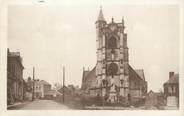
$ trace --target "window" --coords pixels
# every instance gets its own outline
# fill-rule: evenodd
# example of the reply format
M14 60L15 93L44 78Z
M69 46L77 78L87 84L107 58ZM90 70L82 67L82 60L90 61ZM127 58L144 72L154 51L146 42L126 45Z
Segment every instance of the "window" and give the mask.
M107 86L108 84L107 80L102 80L102 82L103 86Z
M135 89L137 86L137 82L134 82Z
M103 60L103 64L107 63L105 62L107 61Z
M123 64L123 59L120 60L121 64Z
M116 63L112 63L108 65L107 71L107 75L115 75L118 71L118 65Z
M109 40L107 44L107 48L108 48L112 49L117 48L117 42L115 37L113 35Z
M121 85L123 85L124 80L120 80Z
M172 87L168 87L168 92L171 93L172 93Z
M176 89L174 85L173 88L173 93L176 93Z

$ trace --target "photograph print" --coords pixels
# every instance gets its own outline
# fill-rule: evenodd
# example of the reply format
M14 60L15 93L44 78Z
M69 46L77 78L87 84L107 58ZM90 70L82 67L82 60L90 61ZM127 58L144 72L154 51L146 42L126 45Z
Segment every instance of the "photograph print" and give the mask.
M100 4L44 5L44 1L38 4L34 5L8 5L7 20L8 24L7 43L7 109L10 110L99 110L178 110L180 105L179 90L179 32L179 9L178 5L167 4L161 5L146 5Z

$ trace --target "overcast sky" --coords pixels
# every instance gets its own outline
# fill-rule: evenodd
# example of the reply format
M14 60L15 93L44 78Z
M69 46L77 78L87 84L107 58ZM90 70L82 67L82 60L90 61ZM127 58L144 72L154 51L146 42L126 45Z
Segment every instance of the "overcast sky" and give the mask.
M70 84L81 85L83 67L92 69L96 63L96 37L95 22L99 13L100 8L100 4L71 5L54 5L50 6L38 5L11 5L8 9L8 46L11 51L19 51L23 57L24 73L24 77L26 80L28 76L32 76L32 67L35 66L36 70L36 78L45 80L52 84L56 82L62 83L62 66L66 65L66 84ZM144 69L145 77L148 82L148 89L156 91L163 88L163 83L168 80L169 71L179 72L179 11L178 6L170 5L123 5L117 4L109 5L104 4L102 5L104 16L107 22L110 22L113 16L115 22L121 22L123 15L125 19L126 31L128 35L129 59L130 65L135 69Z

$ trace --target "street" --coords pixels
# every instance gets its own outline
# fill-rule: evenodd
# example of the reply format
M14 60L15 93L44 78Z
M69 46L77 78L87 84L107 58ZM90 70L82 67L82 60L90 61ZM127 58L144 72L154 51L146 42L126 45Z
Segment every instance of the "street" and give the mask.
M32 102L28 102L27 104L15 107L10 108L10 110L65 110L72 109L62 104L56 102L52 100L36 100Z

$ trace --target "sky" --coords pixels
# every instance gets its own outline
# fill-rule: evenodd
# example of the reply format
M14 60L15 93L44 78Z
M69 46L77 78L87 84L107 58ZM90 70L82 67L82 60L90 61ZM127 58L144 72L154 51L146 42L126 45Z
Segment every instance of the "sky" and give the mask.
M62 67L65 66L66 74L66 84L72 84L81 86L83 67L91 69L96 65L96 37L95 22L98 16L101 4L89 4L45 5L36 5L10 5L8 8L8 46L11 51L19 51L23 59L24 71L23 78L26 79L30 76L32 77L32 68L34 65L36 72L36 78L47 81L52 84L57 82L62 83ZM129 64L135 69L144 69L145 78L148 82L148 90L158 91L163 88L163 83L167 81L169 77L169 71L179 72L179 10L177 5L133 5L111 4L103 4L102 7L104 16L108 24L113 16L115 22L121 22L123 15L124 17L128 43L129 51Z

